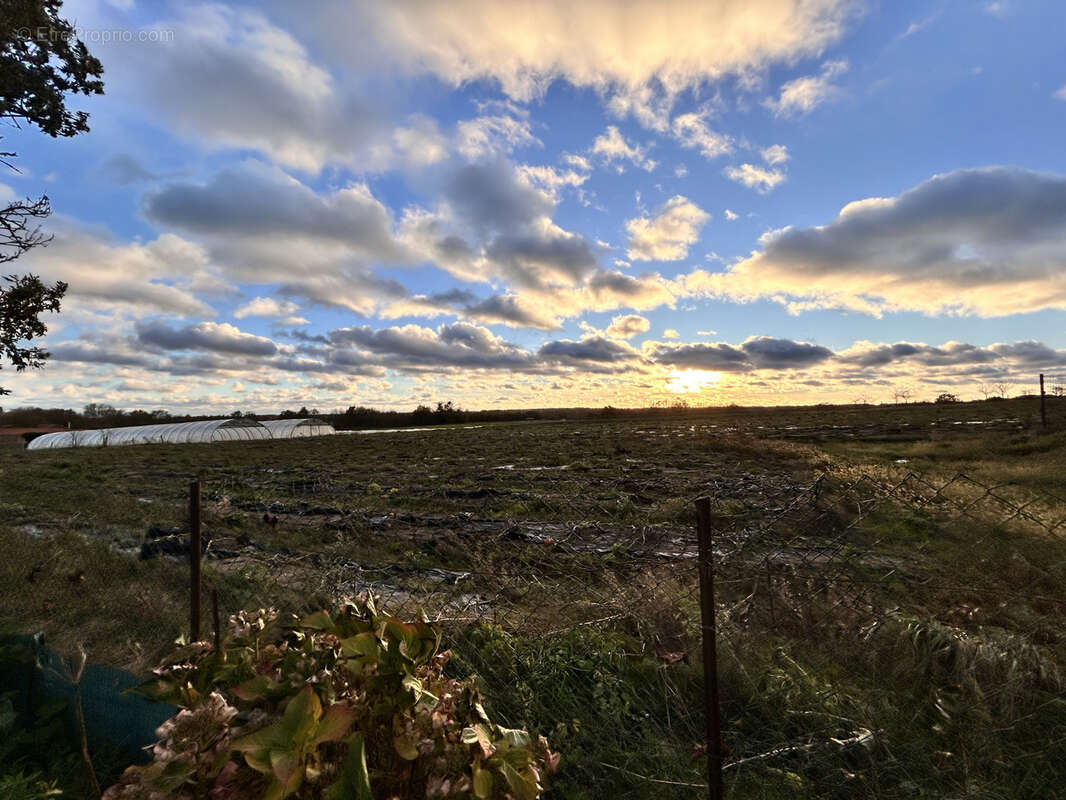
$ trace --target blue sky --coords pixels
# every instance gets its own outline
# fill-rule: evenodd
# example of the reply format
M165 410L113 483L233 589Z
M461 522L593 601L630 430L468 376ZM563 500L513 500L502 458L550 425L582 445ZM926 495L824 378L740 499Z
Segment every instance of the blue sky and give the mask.
M682 396L692 403L794 403L891 399L901 389L923 398L945 391L977 398L999 383L1027 392L1041 370L1066 384L1066 55L1060 45L1066 10L1060 2L881 2L758 0L748 3L403 2L248 5L68 2L63 9L105 68L106 95L76 103L91 114L89 134L55 141L31 129L5 131L5 149L18 150L21 174L0 175L0 198L48 193L56 213L47 224L55 240L19 260L17 268L71 284L62 315L52 318L47 370L5 378L15 404L272 411L298 404L330 409L362 404L400 408L442 399L470 407L641 405Z

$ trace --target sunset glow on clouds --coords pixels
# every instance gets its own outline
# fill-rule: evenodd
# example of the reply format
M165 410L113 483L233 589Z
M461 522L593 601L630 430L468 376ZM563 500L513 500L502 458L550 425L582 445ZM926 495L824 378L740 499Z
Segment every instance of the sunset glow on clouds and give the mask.
M1017 3L995 16L964 2L878 4L840 0L636 3L356 2L304 5L85 2L66 2L63 13L85 31L135 29L169 32L153 41L87 42L104 64L107 95L86 101L92 132L56 142L31 129L5 131L4 149L17 150L23 173L3 177L3 197L48 193L57 212L46 224L55 240L19 260L17 268L71 284L62 315L50 318L48 369L7 379L14 404L274 411L300 405L329 409L358 405L399 408L444 399L471 408L649 404L682 396L695 403L796 403L888 399L904 384L921 397L947 391L970 397L991 380L1029 391L1039 371L1066 379L1066 123L1060 41L1066 10L1053 1Z

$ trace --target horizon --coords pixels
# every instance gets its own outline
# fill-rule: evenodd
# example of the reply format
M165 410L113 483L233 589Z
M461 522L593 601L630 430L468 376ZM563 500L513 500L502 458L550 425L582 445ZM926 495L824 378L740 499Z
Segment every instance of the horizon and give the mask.
M8 270L70 284L60 314L46 314L45 369L4 373L4 407L74 407L92 403L193 414L223 408L259 414L285 407L406 409L443 400L482 410L637 409L683 401L694 407L886 404L903 392L927 402L946 392L973 401L998 385L1013 395L1066 383L1066 70L1061 44L1066 6L1053 0L885 3L852 1L636 4L352 2L297 9L284 5L78 2L60 8L104 67L105 95L67 100L89 114L90 132L53 140L31 126L2 132L20 171L0 176L0 201L47 193L55 212L42 225L52 241L21 256Z

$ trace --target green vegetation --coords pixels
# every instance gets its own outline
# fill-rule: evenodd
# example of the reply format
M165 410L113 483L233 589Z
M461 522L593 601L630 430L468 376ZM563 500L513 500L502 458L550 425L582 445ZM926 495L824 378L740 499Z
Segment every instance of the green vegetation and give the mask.
M1032 427L1032 399L871 409L721 410L556 422L505 423L307 440L0 454L0 531L11 555L0 563L7 629L46 629L55 647L71 652L83 642L92 660L145 672L189 626L183 554L139 559L146 532L184 526L189 480L197 476L204 485L204 529L210 540L203 582L217 593L222 614L269 606L305 613L371 589L406 619L424 610L452 647L444 678L477 682L491 720L547 738L563 755L544 797L691 797L705 781L693 498L709 493L719 516L719 647L727 786L731 797L1057 797L1066 777L1061 674L1066 657L1060 622L1066 601L1066 531L1041 526L1066 517L1062 479L1065 432ZM852 483L862 475L899 488L891 501ZM996 490L964 480L935 492L960 470ZM1025 506L1032 519L1012 516L999 497ZM205 602L204 629L211 634L210 602Z
M217 650L202 642L189 644L168 656L143 691L184 709L162 727L151 765L127 769L119 783L104 793L105 800L219 796L282 800L287 797L326 800L348 798L459 798L533 800L541 795L540 773L553 771L558 761L543 738L490 723L474 681L444 677L449 652L439 652L440 631L423 621L407 623L379 612L371 600L283 622L275 611L236 615L233 632Z

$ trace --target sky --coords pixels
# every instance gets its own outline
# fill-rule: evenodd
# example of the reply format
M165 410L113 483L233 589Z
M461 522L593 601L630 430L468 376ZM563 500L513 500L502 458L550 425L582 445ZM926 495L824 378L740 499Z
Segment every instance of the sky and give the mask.
M62 12L104 66L105 95L69 103L90 113L90 133L54 140L30 127L1 131L21 171L0 173L0 201L48 193L55 212L44 225L54 239L8 267L70 284L61 314L49 316L45 370L1 373L8 406L80 407L90 402L177 412L274 412L303 405L325 411L361 405L400 409L447 400L467 408L821 403L982 396L1033 391L1039 373L1066 384L1066 9L1062 1L701 0L697 2L502 2L486 0L218 4L68 0Z

